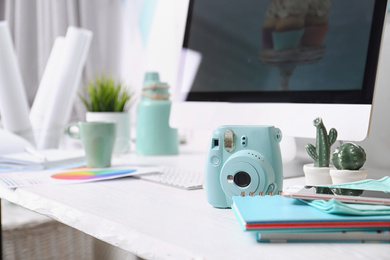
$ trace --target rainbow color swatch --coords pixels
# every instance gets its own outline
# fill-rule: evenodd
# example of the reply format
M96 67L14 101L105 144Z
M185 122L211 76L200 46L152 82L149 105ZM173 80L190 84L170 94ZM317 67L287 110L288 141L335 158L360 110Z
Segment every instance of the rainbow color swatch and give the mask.
M122 175L127 175L130 173L137 171L136 169L106 169L92 170L94 169L82 168L84 169L68 171L59 173L57 173L50 176L55 179L66 180L93 180L122 177L120 176Z

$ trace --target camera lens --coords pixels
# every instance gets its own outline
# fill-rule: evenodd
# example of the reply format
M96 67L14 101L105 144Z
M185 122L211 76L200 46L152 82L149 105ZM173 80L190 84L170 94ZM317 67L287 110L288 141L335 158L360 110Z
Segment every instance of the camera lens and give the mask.
M249 174L245 172L241 171L241 172L236 173L234 177L234 183L240 187L247 187L251 182L251 178Z

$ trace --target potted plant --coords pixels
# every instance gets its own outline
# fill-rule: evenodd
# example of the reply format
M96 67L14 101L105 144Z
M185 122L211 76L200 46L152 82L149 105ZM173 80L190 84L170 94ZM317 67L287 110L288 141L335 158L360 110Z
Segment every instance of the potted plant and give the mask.
M314 164L306 164L303 169L305 174L306 184L309 185L328 184L332 184L332 180L330 176L330 161L331 147L335 142L337 138L337 133L336 129L332 128L328 133L321 118L316 118L313 123L316 128L316 146L309 144L306 145L306 149L307 153L311 156L314 161Z
M118 154L127 153L130 151L130 116L129 109L131 105L132 95L120 82L115 82L113 78L104 76L98 77L93 81L90 81L86 87L87 96L83 97L79 92L79 97L87 109L86 117L86 121L111 121L116 122L116 142L114 150L114 153Z
M362 180L366 178L368 174L367 170L362 168L366 160L366 154L363 148L357 144L351 143L346 143L336 148L332 155L332 162L335 168L330 170L330 175L332 179L333 184L338 184L357 181Z

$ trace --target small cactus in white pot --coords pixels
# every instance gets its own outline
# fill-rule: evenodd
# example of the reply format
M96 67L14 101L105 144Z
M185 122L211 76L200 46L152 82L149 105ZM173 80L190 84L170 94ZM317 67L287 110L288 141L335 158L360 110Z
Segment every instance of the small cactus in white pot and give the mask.
M316 128L316 145L308 144L306 146L306 150L309 156L313 159L314 163L310 164L304 164L303 170L305 175L305 179L306 185L313 185L332 184L332 180L330 176L330 169L329 165L330 163L331 147L335 142L337 138L337 130L333 128L329 130L329 133L328 133L321 117L314 119L313 124Z
M356 144L348 142L336 148L332 155L332 162L335 168L330 170L330 174L332 179L333 184L338 184L357 181L362 180L366 178L368 174L367 170L363 169L362 168L366 160L366 154L363 148Z
M309 144L306 147L307 153L311 156L314 161L314 167L329 167L330 161L330 153L331 147L335 142L337 138L337 132L335 128L330 129L329 134L328 134L326 129L321 118L316 118L313 123L316 128L316 146Z

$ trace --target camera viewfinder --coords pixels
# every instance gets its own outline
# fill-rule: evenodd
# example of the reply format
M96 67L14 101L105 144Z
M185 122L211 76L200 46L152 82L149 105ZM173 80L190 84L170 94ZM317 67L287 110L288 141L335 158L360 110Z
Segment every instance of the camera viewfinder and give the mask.
M212 144L212 148L218 147L219 145L219 139L213 139Z

